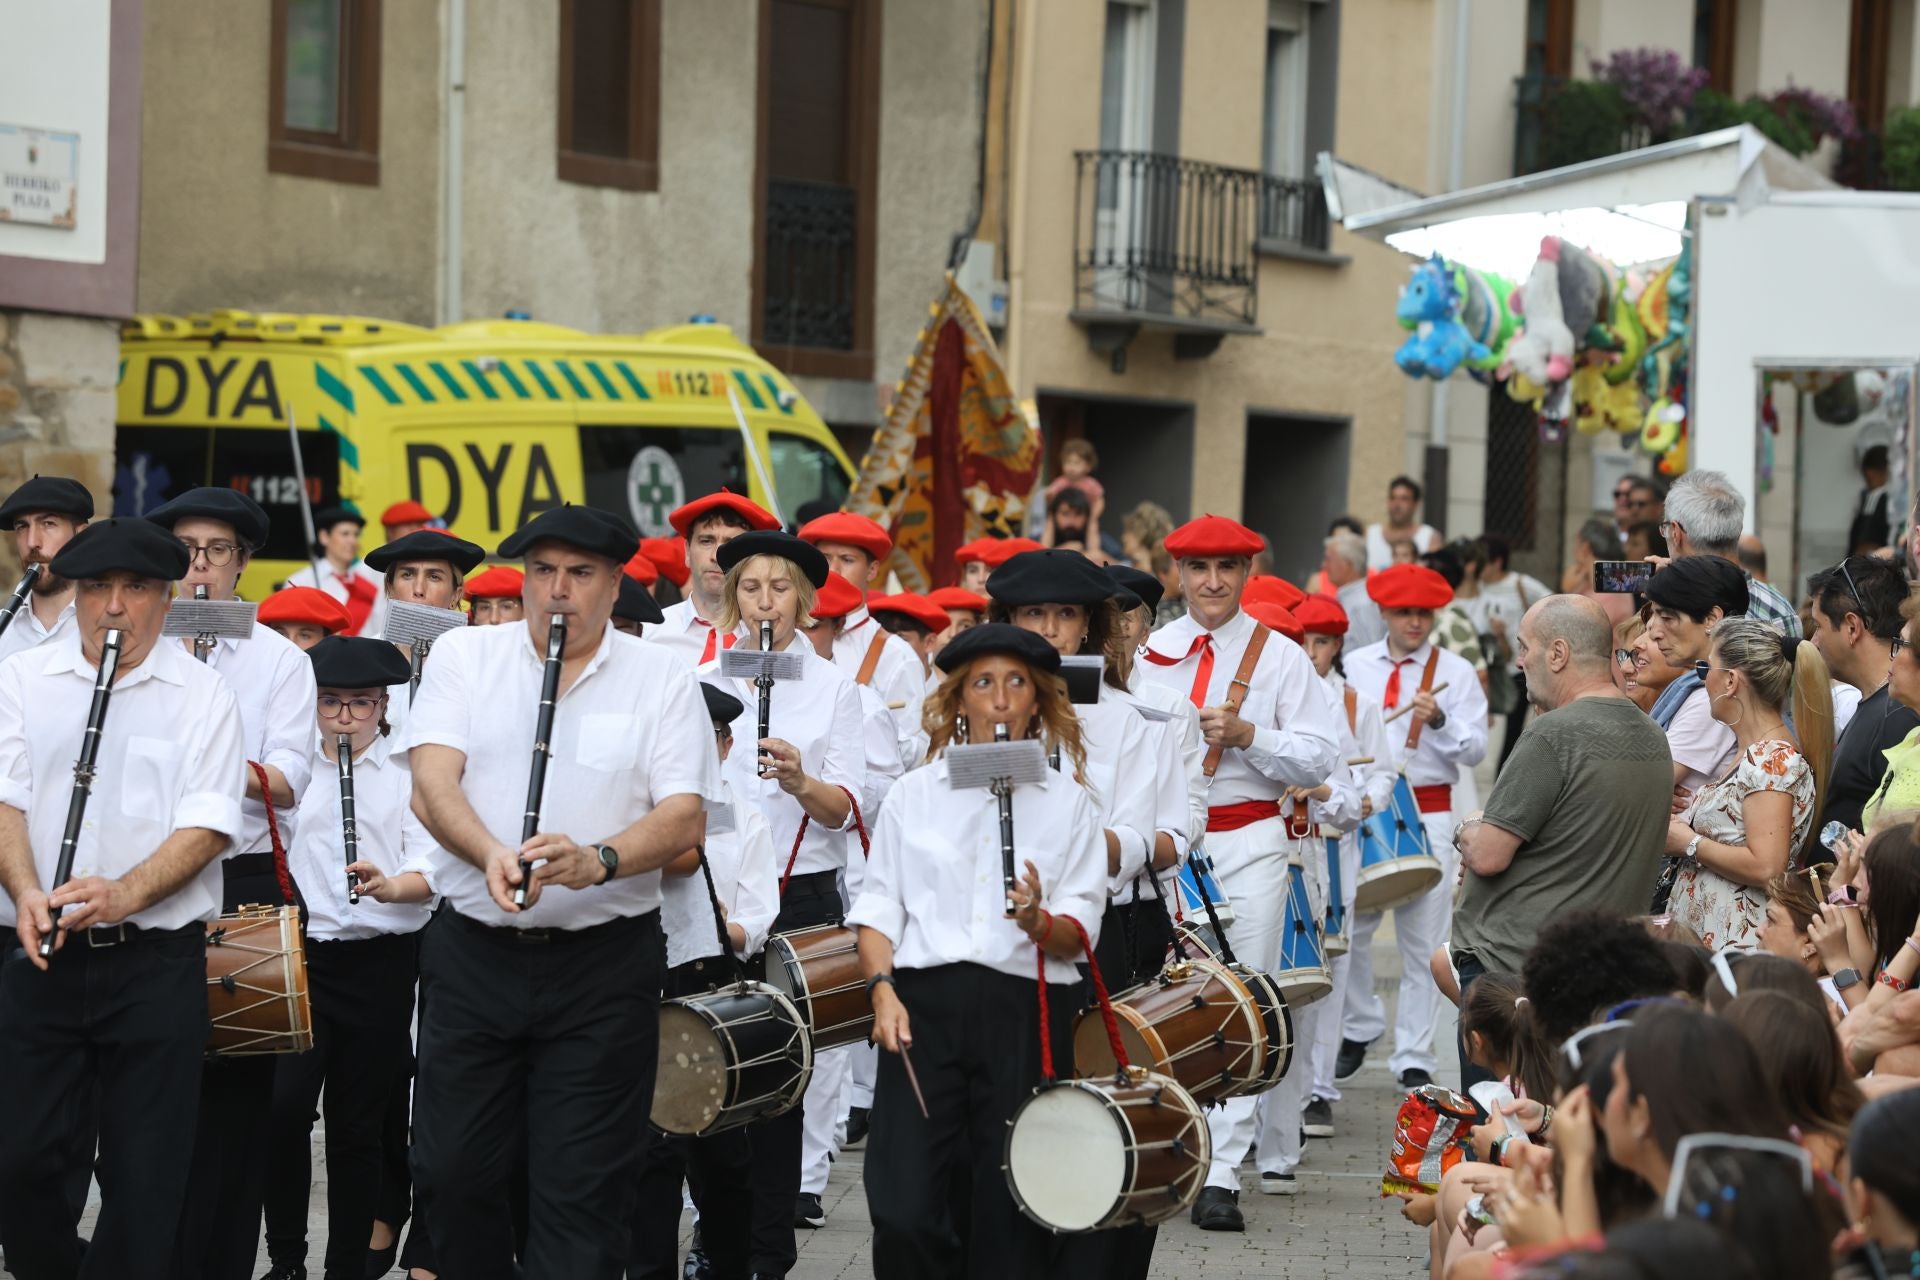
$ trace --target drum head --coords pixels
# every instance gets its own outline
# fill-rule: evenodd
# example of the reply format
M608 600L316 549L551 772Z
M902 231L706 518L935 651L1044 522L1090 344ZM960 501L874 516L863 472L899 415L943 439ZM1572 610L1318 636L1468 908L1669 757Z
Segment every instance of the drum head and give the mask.
M713 1124L725 1106L728 1081L727 1058L722 1044L707 1020L690 1008L667 1002L660 1007L657 1073L651 1112L652 1125L671 1134L699 1134Z
M1006 1172L1016 1200L1032 1218L1058 1231L1086 1231L1099 1225L1113 1211L1122 1194L1128 1174L1127 1138L1117 1112L1102 1094L1065 1084L1040 1089L1017 1109L1008 1135Z
M1098 1009L1089 1009L1079 1014L1074 1026L1074 1051L1075 1067L1080 1074L1095 1077L1109 1076L1118 1069L1104 1019ZM1130 1063L1151 1066L1158 1061L1164 1049L1159 1043L1149 1043L1134 1019L1133 1011L1116 1005L1115 1014L1118 1033Z

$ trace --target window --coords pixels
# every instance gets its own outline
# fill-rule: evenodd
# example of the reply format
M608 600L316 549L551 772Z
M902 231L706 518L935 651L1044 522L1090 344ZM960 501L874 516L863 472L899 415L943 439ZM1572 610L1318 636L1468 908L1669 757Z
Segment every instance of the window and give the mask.
M1306 125L1308 72L1308 13L1304 0L1269 0L1264 92L1263 147L1263 171L1270 176L1288 178L1303 178Z
M1888 113L1889 55L1894 17L1894 0L1853 0L1851 14L1847 97L1854 107L1859 127L1877 131L1885 125Z
M671 536L666 514L689 499L727 487L742 494L749 490L739 434L733 429L624 426L585 426L578 429L585 505L626 515L645 536Z
M272 0L268 170L276 173L371 185L379 183L379 103L381 0Z
M560 77L558 100L558 177L564 181L642 191L658 190L658 140L661 20L660 0L561 0Z
M1695 0L1694 14L1693 65L1708 71L1708 87L1720 92L1729 94L1733 93L1735 48L1739 0Z
M817 504L837 510L842 506L849 490L848 478L839 461L821 444L805 437L777 432L768 432L769 466L782 512L791 520L807 504Z
M207 485L241 491L262 504L272 518L267 541L257 554L266 559L304 560L304 538L299 512L299 489L284 432L242 428L128 427L116 431L115 516L138 516L192 487ZM328 432L301 431L300 446L311 505L316 509L339 502L338 438Z

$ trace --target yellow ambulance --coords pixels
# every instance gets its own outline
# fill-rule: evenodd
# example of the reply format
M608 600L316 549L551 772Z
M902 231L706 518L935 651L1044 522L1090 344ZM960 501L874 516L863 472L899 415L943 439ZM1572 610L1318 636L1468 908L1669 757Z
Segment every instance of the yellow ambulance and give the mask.
M526 320L475 321L431 329L367 318L218 311L184 316L142 315L123 325L116 434L115 515L141 515L188 487L210 485L239 489L261 502L273 520L271 537L242 580L242 594L256 600L306 560L289 421L296 423L309 498L316 509L346 501L368 517L363 550L382 541L378 515L392 502L413 498L440 517L453 532L488 549L544 509L572 501L622 513L646 536L671 536L667 514L685 500L728 486L775 510L792 526L803 505L841 505L854 471L829 429L784 376L723 325L699 320L634 336L603 336Z

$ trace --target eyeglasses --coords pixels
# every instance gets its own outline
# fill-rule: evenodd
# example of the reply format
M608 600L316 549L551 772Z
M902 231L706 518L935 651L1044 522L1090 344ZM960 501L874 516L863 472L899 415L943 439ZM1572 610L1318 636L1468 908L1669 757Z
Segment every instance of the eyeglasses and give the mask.
M1903 637L1896 636L1889 643L1889 653L1890 659L1896 659L1902 651L1912 647L1911 643Z
M1705 660L1697 660L1693 665L1693 671L1697 678L1704 681L1710 672L1717 671L1730 674L1737 674L1737 669L1714 666Z
M318 711L325 716L336 716L344 706L351 719L357 721L371 720L379 713L382 699L365 697L346 700L330 695L322 694L317 699Z
M1613 652L1615 664L1623 668L1631 668L1634 664L1635 656L1633 650L1625 648L1616 648Z
M1634 490L1631 485L1619 487L1614 490L1612 495L1615 501L1618 501L1630 498Z
M190 562L203 556L210 566L221 567L231 563L241 550L239 545L232 542L218 540L204 544L195 544L180 538L180 545L189 552Z
M1838 566L1845 579L1856 606L1856 610L1870 633L1872 629L1872 618L1868 613L1864 599L1848 567L1851 556L1846 556L1840 561Z
M1802 1194L1811 1195L1814 1189L1814 1172L1810 1153L1798 1144L1781 1140L1723 1133L1701 1133L1684 1136L1677 1145L1663 1206L1663 1215L1670 1219L1679 1215L1681 1196L1689 1195L1693 1202L1691 1211L1700 1218L1710 1217L1717 1202L1732 1202L1738 1194L1738 1183L1721 1180L1717 1171L1706 1169L1704 1179L1690 1179L1687 1172L1689 1160L1699 1153L1719 1150L1746 1151L1782 1157L1798 1165Z
M1670 540L1673 528L1676 527L1676 522L1671 520L1662 520L1657 526L1659 534L1663 540Z

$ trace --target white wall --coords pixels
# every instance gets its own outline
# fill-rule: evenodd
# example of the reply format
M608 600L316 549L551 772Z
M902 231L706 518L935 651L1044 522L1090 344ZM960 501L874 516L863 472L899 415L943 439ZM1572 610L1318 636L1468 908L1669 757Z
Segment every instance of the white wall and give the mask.
M1848 42L1851 13L1850 0L1741 0L1737 29L1734 88L1736 96L1777 91L1791 84L1845 97L1848 74ZM1692 6L1673 5L1674 9L1692 13Z
M0 254L86 264L106 261L106 222L111 0L0 0L0 63L0 123L79 134L77 223L73 230L0 222Z
M1691 63L1693 39L1693 5L1676 3L1671 0L1607 0L1603 3L1584 3L1575 5L1574 75L1587 76L1590 61L1603 61L1616 50L1646 47L1668 49L1677 53L1684 62Z

